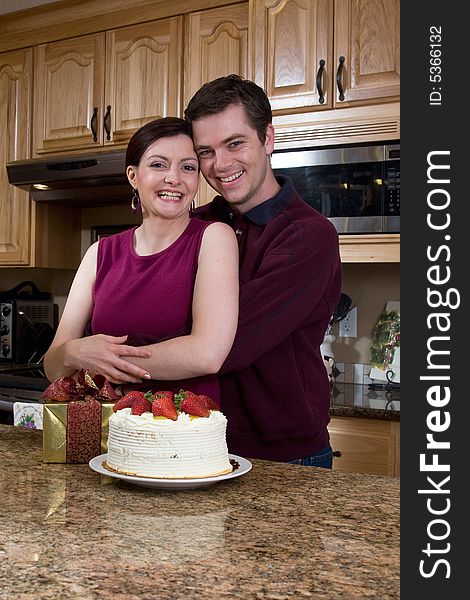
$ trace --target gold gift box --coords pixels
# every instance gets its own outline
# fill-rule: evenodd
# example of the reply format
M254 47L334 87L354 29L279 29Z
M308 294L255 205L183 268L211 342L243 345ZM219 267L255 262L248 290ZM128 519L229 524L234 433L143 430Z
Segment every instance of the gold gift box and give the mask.
M67 463L67 421L68 403L64 402L51 403L44 404L43 417L43 462L50 463ZM109 419L113 412L114 403L101 403L101 453L107 452L107 443L109 424Z

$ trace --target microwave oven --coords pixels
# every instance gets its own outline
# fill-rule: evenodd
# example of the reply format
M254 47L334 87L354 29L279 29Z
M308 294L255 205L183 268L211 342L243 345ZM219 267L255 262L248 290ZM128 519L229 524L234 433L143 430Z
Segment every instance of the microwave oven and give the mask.
M291 178L296 189L304 201L323 214L331 221L340 234L389 233L398 233L400 229L400 147L399 142L388 143L286 151L276 151L272 154L271 163L275 175L285 175Z

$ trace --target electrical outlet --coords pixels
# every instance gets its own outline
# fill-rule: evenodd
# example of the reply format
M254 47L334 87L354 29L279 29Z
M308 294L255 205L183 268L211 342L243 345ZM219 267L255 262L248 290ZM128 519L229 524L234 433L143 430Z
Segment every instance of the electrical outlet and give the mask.
M357 337L357 307L352 307L343 320L339 321L339 337Z

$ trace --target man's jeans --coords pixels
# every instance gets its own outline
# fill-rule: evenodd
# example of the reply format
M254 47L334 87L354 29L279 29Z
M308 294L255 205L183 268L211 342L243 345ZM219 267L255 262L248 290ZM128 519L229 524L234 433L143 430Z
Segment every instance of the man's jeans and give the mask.
M291 461L287 461L291 464L298 464L306 466L310 466L321 467L331 469L333 460L333 453L332 449L329 444L328 446L320 450L309 456Z

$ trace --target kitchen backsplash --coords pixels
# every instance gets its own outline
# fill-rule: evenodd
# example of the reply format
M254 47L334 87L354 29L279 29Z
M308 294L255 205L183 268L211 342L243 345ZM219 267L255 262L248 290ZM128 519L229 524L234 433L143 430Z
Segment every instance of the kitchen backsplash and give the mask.
M388 300L400 300L400 265L396 263L365 263L355 264L346 262L343 266L343 280L342 291L351 297L353 306L357 306L357 338L347 338L339 337L338 325L335 326L333 333L336 337L336 341L331 345L337 362L350 364L369 363L370 359L370 350L373 330Z
M356 363L351 363L335 362L336 371L336 376L333 378L334 382L343 383L347 383L359 385L367 385L373 382L372 381L369 376L371 368L370 364Z

